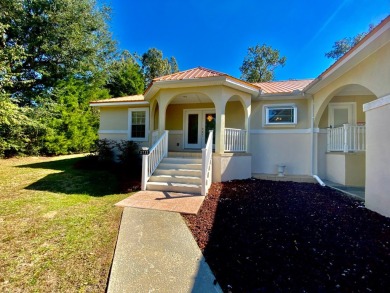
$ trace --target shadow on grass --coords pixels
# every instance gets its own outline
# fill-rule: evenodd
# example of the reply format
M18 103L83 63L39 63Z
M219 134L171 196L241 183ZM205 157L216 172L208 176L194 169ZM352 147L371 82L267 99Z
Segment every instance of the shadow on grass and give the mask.
M79 169L74 167L86 158L72 158L66 159L17 166L21 168L30 168L55 170L60 172L50 174L26 187L25 189L32 190L46 191L55 193L70 194L84 194L95 197L99 197L115 193L119 193L119 185L117 175L109 168L105 169L99 168L95 168Z

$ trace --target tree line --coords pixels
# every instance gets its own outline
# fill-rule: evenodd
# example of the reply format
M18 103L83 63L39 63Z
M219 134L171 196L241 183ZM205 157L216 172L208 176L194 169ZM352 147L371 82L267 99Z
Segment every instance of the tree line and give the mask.
M106 6L98 6L94 0L0 0L0 157L7 157L17 155L54 155L89 151L97 139L98 117L97 112L89 106L89 101L142 93L147 85L153 78L179 71L175 57L165 58L160 50L153 48L140 55L118 50L108 27L110 8Z

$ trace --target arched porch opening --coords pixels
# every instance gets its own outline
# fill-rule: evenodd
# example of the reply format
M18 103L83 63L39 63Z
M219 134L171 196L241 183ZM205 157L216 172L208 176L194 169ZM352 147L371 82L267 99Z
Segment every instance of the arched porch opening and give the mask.
M248 111L244 101L239 95L232 95L228 100L225 106L225 124L224 147L225 152L247 152L249 124L248 117Z
M164 110L160 108L160 116L162 113L165 117L165 130L169 130L169 140L168 147L169 151L194 151L202 149L207 142L208 134L210 130L214 130L214 143L215 145L216 115L215 106L213 100L205 93L199 92L183 91L174 95L167 99L165 114L161 112Z
M156 142L160 135L159 130L159 104L157 100L155 99L151 102L150 107L150 123L151 141L151 145L154 145L155 141Z
M369 89L359 84L347 84L336 89L329 93L323 101L315 117L315 127L319 128L317 139L318 171L325 179L335 183L347 186L360 187L365 187L365 173L366 127L366 120L363 105L372 101L377 98Z

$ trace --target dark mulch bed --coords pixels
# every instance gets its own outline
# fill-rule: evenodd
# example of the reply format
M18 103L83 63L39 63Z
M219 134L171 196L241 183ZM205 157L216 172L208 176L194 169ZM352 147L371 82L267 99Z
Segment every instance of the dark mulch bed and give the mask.
M184 216L219 283L225 292L389 292L390 284L390 220L364 208L364 204L329 188L307 183L279 182L252 179L213 184L205 201L197 216L189 215Z

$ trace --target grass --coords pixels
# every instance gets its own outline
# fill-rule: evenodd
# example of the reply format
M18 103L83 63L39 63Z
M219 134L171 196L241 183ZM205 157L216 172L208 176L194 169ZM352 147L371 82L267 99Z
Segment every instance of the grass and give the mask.
M100 170L81 170L73 168L74 163L79 160L81 156L63 156L54 158L40 158L34 157L0 160L0 292L105 292L106 285L115 245L122 210L112 205L129 195L117 193L117 178L108 172Z

